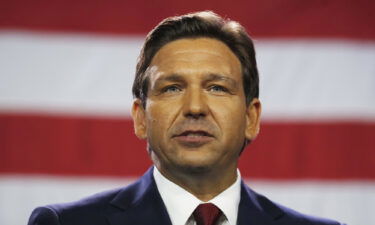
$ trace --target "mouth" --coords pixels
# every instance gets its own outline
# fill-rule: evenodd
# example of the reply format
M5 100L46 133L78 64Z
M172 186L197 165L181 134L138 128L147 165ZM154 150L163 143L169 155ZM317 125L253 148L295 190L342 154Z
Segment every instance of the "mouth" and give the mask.
M213 137L213 135L206 131L200 130L195 131L191 130L186 130L188 131L185 131L175 136L180 136L197 137L205 136L209 137Z
M186 130L188 131L183 131L182 133L173 136L174 139L181 144L187 147L199 147L213 140L214 138L214 136L210 133L206 131L200 130L192 131L194 130Z

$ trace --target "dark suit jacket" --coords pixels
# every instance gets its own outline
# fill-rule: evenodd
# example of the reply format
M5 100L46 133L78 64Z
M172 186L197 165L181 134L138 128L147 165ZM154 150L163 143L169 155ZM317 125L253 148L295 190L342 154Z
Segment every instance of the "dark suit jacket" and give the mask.
M79 201L71 203L57 204L37 208L33 211L28 223L28 225L171 225L170 219L164 204L158 191L153 176L153 168L151 168L136 182L126 187L97 194ZM333 221L304 215L285 207L272 202L265 197L254 192L242 182L241 185L241 197L238 214L237 224L240 225L337 225L340 223Z

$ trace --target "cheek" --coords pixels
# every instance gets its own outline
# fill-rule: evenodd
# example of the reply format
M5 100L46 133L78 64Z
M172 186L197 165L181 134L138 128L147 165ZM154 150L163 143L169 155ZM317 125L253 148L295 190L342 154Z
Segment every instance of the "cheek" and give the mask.
M246 121L246 107L238 101L234 100L233 101L223 102L219 104L212 104L211 112L212 112L214 118L220 127L222 131L223 135L227 135L235 139L241 139L245 135Z
M167 129L171 126L172 123L176 113L175 114L176 109L170 106L174 105L172 104L166 104L150 102L150 103L147 107L146 111L147 123L148 130L151 132L156 133L157 136L160 136L165 133Z

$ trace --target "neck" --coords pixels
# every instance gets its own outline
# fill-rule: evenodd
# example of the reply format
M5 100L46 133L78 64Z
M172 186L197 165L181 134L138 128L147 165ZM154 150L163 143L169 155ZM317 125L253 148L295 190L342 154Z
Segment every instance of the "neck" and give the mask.
M164 168L160 166L156 165L161 174L174 183L178 185L186 190L191 193L199 199L204 202L206 202L212 199L218 195L230 186L236 181L237 177L237 163L230 168L231 169L226 168L221 170L222 169L209 169L205 170L200 168L200 169L189 168L189 169Z

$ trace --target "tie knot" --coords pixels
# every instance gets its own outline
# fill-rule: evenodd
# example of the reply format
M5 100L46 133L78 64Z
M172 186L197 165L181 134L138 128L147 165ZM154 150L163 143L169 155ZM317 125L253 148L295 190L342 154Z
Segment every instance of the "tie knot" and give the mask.
M201 204L198 206L197 207L193 213L194 218L197 224L198 225L215 225L222 213L220 209L213 204L211 203L203 203L205 204Z

